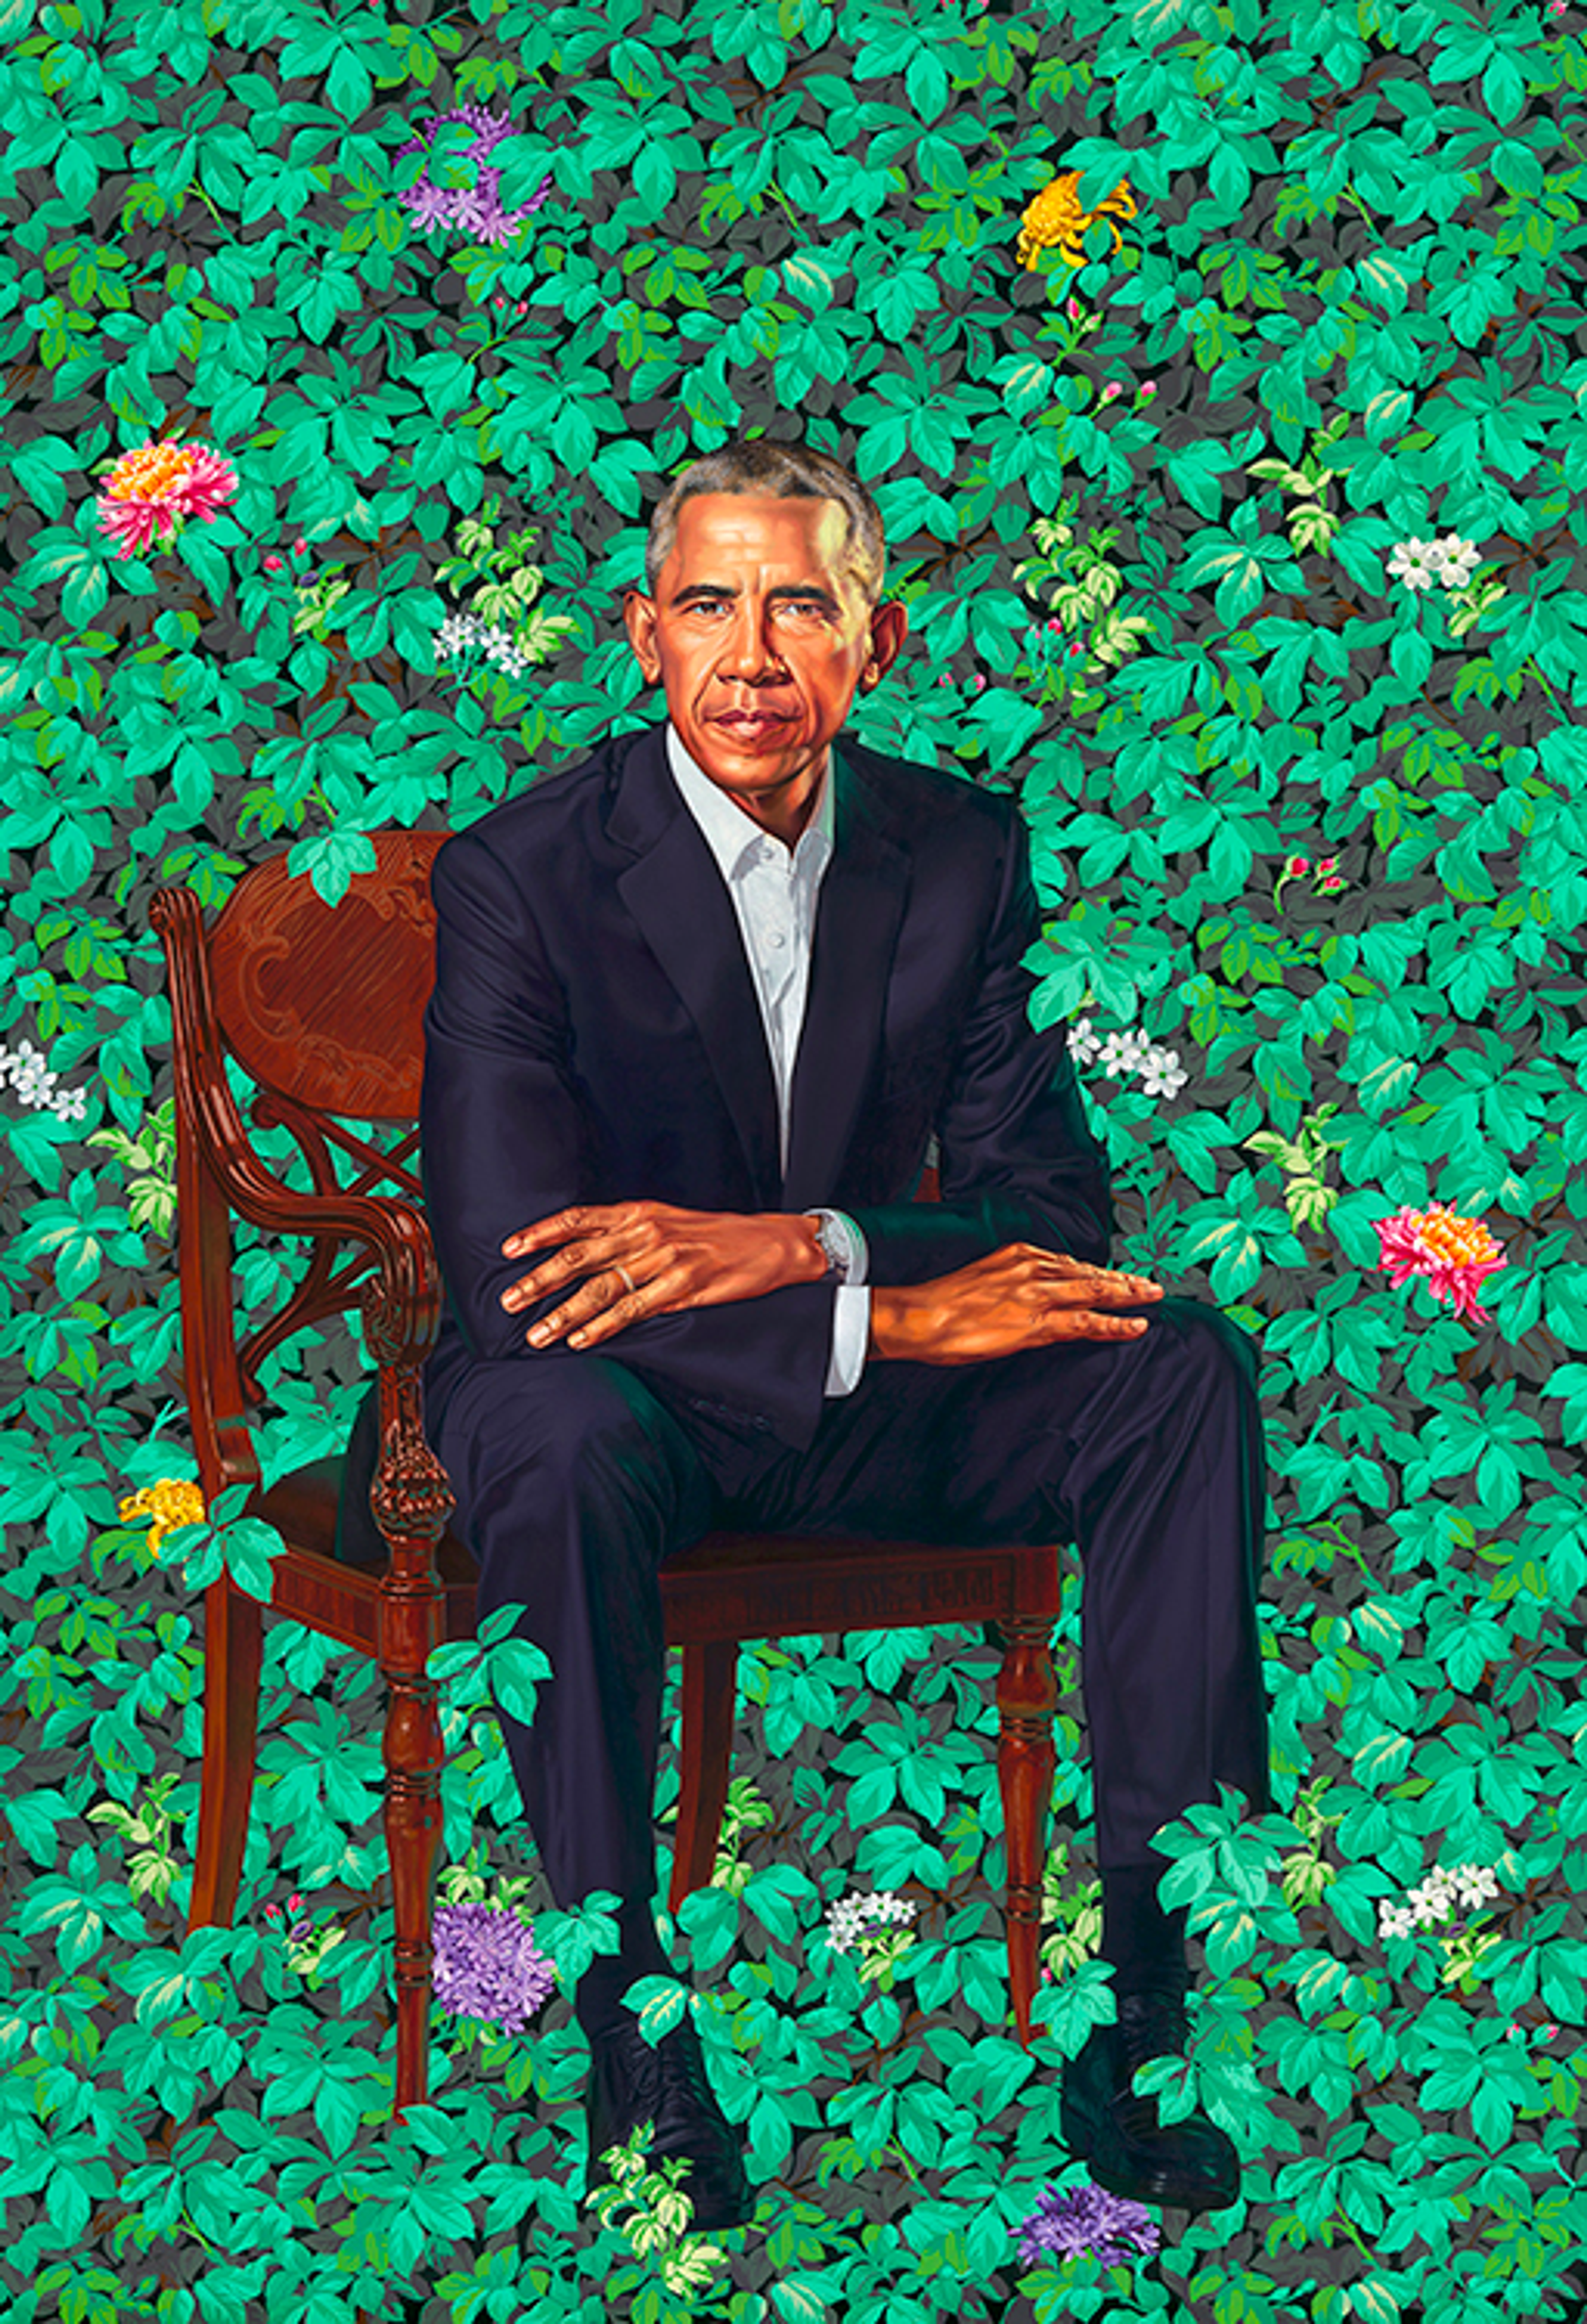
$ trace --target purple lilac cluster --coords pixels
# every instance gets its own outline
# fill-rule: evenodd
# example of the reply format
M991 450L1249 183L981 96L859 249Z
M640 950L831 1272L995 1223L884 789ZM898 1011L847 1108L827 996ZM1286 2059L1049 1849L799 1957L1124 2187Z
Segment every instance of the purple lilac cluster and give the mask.
M547 200L553 180L549 172L529 201L508 212L503 209L500 198L501 171L485 165L484 157L513 130L511 115L466 102L420 122L420 134L398 149L398 158L429 148L435 129L447 123L461 123L477 133L468 152L475 166L475 183L470 188L447 188L435 185L427 173L397 196L420 227L454 226L479 241L494 244L505 243L522 222Z
M1039 2194L1035 2209L1016 2232L1019 2260L1027 2267L1072 2259L1091 2252L1106 2264L1156 2251L1160 2242L1160 2232L1142 2204L1113 2195L1093 2184L1084 2183L1060 2191L1047 2187Z
M441 1906L435 1913L433 1932L433 1980L436 1997L450 2014L494 2024L509 2034L521 2032L555 1987L553 1966L535 1943L530 1926L513 1911L478 1901Z

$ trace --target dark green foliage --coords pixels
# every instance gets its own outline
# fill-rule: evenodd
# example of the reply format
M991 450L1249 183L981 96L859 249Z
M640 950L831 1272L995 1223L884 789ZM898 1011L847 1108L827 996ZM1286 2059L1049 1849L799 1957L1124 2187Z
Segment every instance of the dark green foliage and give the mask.
M1581 353L1587 68L1578 10L1496 0L1076 0L1076 5L824 6L810 0L660 12L633 1L0 0L8 267L0 281L10 588L0 604L0 835L10 908L0 1347L10 1359L0 1452L14 1525L5 1623L6 2313L20 2324L1102 2317L1481 2324L1579 2308L1587 1716L1587 358ZM1042 2029L1029 2058L1010 2038L997 1897L1001 1817L980 1634L881 1635L746 1647L736 1781L715 1884L672 1933L729 2110L747 2123L763 2231L715 2246L688 2235L660 2179L579 2208L583 2042L558 1997L526 2034L436 2016L432 2103L392 2131L388 1891L379 1821L379 1688L369 1668L307 1633L275 1628L266 1654L264 1741L237 1927L185 1936L199 1732L204 1575L267 1587L269 1530L222 1507L155 1554L121 1501L190 1471L177 1334L168 1015L148 902L161 880L209 906L281 846L333 899L383 825L459 825L612 730L656 717L621 630L667 475L739 432L803 435L849 460L880 499L913 641L854 731L884 748L1020 793L1047 919L1035 955L1041 1020L1069 1019L1119 1182L1123 1262L1223 1303L1260 1342L1273 1502L1264 1597L1278 1813L1197 1807L1165 1835L1203 1960L1194 2058L1151 2070L1165 2112L1198 2100L1245 2158L1243 2202L1133 2270L1080 2259L1022 2269L1012 2241L1041 2186L1084 2175L1063 2149L1057 2075L1108 2006L1071 1576L1058 1644L1063 1698ZM447 1893L544 1904L477 1655L445 1673ZM150 438L207 443L235 479L169 538L116 555L96 498L116 461ZM276 1353L258 1439L268 1480L345 1437L361 1373L356 1333ZM1379 1222L1437 1204L1482 1223L1503 1252L1482 1323L1380 1267ZM412 215L421 186L543 203L500 244ZM1076 171L1085 223L1020 262L1021 217L1050 180ZM565 1983L613 1939L601 1910L533 1914ZM849 1893L903 1893L916 1917L834 1950L827 1907ZM240 1296L278 1301L296 1256L245 1229ZM477 123L420 128L465 103L511 117L512 135L476 155ZM1435 1866L1489 1868L1403 1914ZM264 1133L276 1167L300 1170L284 1133Z

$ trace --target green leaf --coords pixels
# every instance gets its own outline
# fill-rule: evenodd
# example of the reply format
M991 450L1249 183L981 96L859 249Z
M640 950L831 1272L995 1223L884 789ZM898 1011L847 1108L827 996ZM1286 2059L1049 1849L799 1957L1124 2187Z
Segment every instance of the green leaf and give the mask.
M326 902L335 906L346 893L353 876L374 870L376 858L373 841L366 833L335 831L297 843L288 853L289 876L309 875L315 890Z
M109 595L109 582L105 564L87 554L65 583L61 595L61 611L67 621L77 627L86 626L106 602Z
M488 1655L488 1681L492 1692L508 1715L529 1724L534 1717L538 1686L551 1675L551 1664L542 1649L526 1638L512 1638L492 1649Z
M825 312L835 298L836 278L823 259L811 250L804 249L780 259L779 263L782 286L789 294L799 299L816 313Z
M1094 2026L1115 2022L1118 2008L1112 1988L1111 1968L1100 1961L1084 1961L1068 1977L1038 1991L1032 2006L1032 2018L1045 2024L1065 2059L1076 2058Z
M819 2294L795 2277L781 2277L773 2281L769 2291L772 2306L787 2324L826 2324L828 2311L826 2302Z
M644 2040L652 2047L680 2024L689 2009L690 1987L678 1980L661 1976L647 1976L637 1980L623 1996L624 2006L635 2014Z

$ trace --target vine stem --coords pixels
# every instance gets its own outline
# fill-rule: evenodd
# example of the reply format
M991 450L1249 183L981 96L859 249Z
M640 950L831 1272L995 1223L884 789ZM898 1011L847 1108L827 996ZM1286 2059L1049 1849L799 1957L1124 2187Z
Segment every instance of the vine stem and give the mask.
M783 210L797 233L802 235L806 230L803 222L789 202L774 180L769 180L766 189Z
M1564 716L1564 707L1550 682L1543 672L1536 655L1531 655L1523 665L1524 669L1534 676L1556 710Z

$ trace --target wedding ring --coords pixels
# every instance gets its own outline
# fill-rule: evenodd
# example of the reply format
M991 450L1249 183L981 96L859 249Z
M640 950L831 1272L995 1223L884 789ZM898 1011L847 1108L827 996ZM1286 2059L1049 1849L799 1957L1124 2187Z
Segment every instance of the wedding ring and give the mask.
M613 1262L614 1269L622 1278L629 1293L633 1294L637 1288L633 1279L626 1268L617 1263Z

